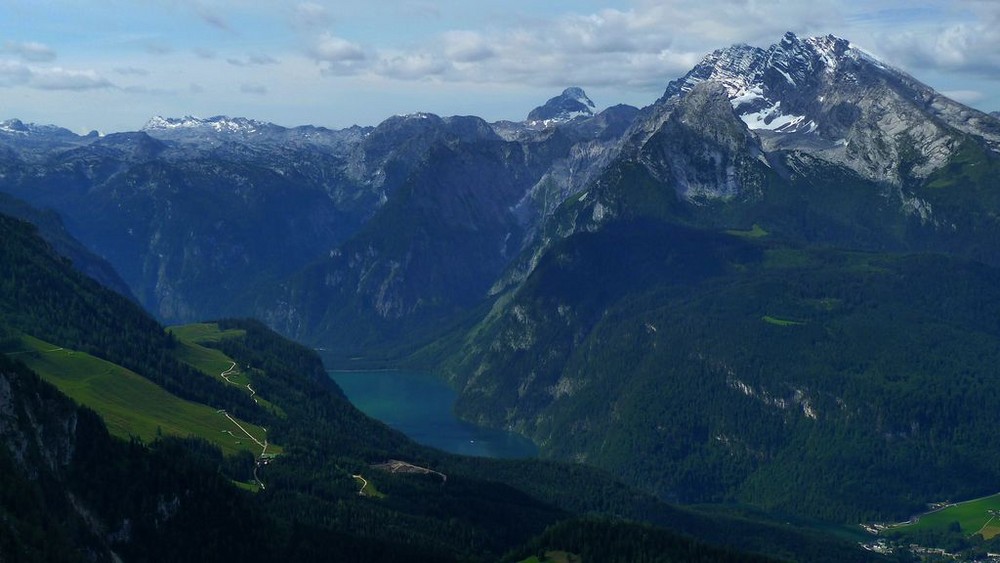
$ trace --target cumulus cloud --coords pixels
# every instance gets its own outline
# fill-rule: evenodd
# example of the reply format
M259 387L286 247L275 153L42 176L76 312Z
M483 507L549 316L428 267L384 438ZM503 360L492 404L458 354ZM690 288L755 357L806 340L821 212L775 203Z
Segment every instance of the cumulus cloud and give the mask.
M26 86L32 88L43 90L74 90L78 91L108 88L114 87L113 83L93 70L85 70L67 69L59 67L43 68L38 68L14 61L0 60L0 87Z
M485 60L496 56L496 51L489 41L481 34L473 31L447 31L441 37L443 53L448 59L458 62L476 62Z
M26 84L31 80L32 72L26 65L16 62L0 60L0 87L8 87Z
M319 37L309 53L316 59L320 61L338 63L363 60L367 57L362 46L331 34L326 33Z
M969 20L914 29L907 29L885 32L879 36L882 49L886 54L903 65L917 68L964 72L996 79L1000 78L1000 6L990 3L974 3L976 17Z
M450 66L448 62L431 53L403 53L381 57L373 68L376 73L383 76L399 79L423 79L442 75L448 71Z
M764 2L741 0L634 0L625 8L611 8L532 19L511 17L477 30L448 30L400 50L399 46L361 45L327 32L315 41L309 53L330 75L365 74L400 80L431 80L474 83L514 83L532 86L618 86L654 92L693 67L708 52L740 42L764 47L778 41L787 30L803 36L834 33L889 59L894 64L1000 75L1000 3L980 0L929 0L918 5L904 0L876 0L862 4L845 3L840 0L771 0ZM929 42L926 27L940 25L941 20L953 22L940 27ZM409 2L406 9L416 9L425 4Z
M659 89L674 77L690 68L706 51L673 46L671 26L663 21L674 16L673 11L665 11L656 3L648 7L624 11L609 9L585 15L570 14L550 20L522 21L513 26L485 31L451 30L441 33L410 50L367 48L329 34L322 36L310 51L314 59L324 64L326 73L339 75L365 73L398 80L428 79L455 82L484 83L514 83L546 87L579 84L587 86L612 85Z
M29 62L49 62L55 60L56 54L55 50L44 44L36 42L26 42L6 41L3 46L2 51L7 53L16 54L22 59Z
M31 86L43 90L73 90L77 91L108 88L114 86L111 82L92 70L74 70L56 67L52 68L36 70L32 73Z
M949 90L941 92L943 95L962 103L967 104L973 104L983 100L987 97L984 92L976 90Z

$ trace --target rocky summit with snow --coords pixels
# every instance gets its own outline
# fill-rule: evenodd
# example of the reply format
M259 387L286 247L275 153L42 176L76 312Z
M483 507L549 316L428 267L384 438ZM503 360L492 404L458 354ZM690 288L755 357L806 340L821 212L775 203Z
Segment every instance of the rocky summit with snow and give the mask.
M595 104L586 94L582 88L576 87L571 87L566 89L559 95L548 100L545 104L534 109L528 114L527 119L528 123L541 122L565 122L580 117L589 117L594 114Z
M899 185L908 177L925 178L949 162L967 135L974 135L994 150L1000 148L1000 125L988 115L951 100L898 69L888 66L844 39L833 36L802 38L788 32L779 42L766 48L738 44L711 53L683 77L670 82L646 123L637 126L647 139L698 86L705 83L717 84L727 96L734 116L759 138L762 152L801 151L824 161L849 168L869 180Z

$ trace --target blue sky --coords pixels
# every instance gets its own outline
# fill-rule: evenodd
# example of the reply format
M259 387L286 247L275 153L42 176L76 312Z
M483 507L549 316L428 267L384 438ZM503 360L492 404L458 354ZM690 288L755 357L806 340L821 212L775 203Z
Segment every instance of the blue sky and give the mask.
M152 116L245 116L290 126L309 123L331 127L374 124L393 114L427 110L441 115L474 114L490 119L522 119L530 109L570 85L582 86L599 106L627 103L642 106L655 100L669 81L685 72L709 51L739 42L767 47L788 30L806 36L832 33L845 38L964 103L989 111L1000 110L1000 2L989 0L837 0L549 0L463 0L281 1L273 0L0 0L0 118L62 125L79 132L136 130Z

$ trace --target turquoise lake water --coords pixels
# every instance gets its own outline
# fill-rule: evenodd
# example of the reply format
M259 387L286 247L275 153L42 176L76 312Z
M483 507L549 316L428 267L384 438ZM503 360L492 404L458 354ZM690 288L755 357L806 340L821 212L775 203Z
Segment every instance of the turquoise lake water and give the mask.
M533 457L537 455L537 449L533 443L518 434L480 427L458 419L452 412L457 394L441 380L431 374L405 371L328 371L329 375L343 390L352 403L366 414L381 421L402 432L418 443L453 453L481 457L510 458Z

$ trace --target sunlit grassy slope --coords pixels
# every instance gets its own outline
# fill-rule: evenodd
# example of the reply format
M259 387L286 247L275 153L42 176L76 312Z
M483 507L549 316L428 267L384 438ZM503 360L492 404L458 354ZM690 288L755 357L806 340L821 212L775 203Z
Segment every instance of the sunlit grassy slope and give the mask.
M144 441L151 441L159 435L194 436L203 438L217 445L228 455L243 450L259 455L261 448L245 434L222 413L208 406L181 399L141 376L117 365L84 353L62 348L29 336L23 336L22 341L28 352L17 355L19 359L75 401L94 410L103 418L111 434L125 438L136 437ZM240 420L239 424L263 443L266 434L260 427Z

